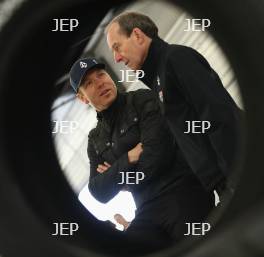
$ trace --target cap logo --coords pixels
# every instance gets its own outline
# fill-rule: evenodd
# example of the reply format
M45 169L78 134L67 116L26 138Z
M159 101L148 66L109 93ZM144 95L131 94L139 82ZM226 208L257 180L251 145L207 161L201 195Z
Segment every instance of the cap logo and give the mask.
M87 63L83 62L80 62L80 67L83 68L87 68Z

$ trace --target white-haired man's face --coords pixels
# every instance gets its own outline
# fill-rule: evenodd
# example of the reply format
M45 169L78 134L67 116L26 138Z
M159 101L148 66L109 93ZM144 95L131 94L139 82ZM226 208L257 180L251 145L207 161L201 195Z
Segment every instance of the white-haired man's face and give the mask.
M139 70L142 66L146 57L148 49L151 39L144 34L139 28L134 28L131 33L131 34L128 38L124 33L120 32L120 27L118 23L114 22L115 23L110 24L107 31L107 43L109 48L113 53L113 55L115 62L122 62L128 67L133 70Z

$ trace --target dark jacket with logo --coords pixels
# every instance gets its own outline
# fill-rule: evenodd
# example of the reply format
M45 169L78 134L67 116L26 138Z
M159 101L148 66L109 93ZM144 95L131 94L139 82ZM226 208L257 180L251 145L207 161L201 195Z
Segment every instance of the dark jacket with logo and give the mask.
M180 148L188 164L200 180L206 189L211 190L216 188L219 183L223 183L227 175L229 175L235 157L239 150L241 111L223 86L219 77L204 58L198 52L191 48L179 45L171 45L167 43L159 38L155 38L152 42L146 59L142 68L146 74L142 81L155 92L159 99L163 113ZM194 124L199 126L199 121L209 121L212 126L204 133L197 133L199 129L195 128L195 133L187 133L187 121L198 121Z
M97 113L98 123L95 129L90 132L88 144L88 155L90 162L90 170L89 189L93 196L98 200L105 203L112 199L118 192L124 188L132 193L138 207L180 183L181 179L191 173L173 140L173 138L160 111L159 105L153 93L149 90L144 90L140 90L126 93L118 93L117 99L114 102L107 110ZM131 165L128 161L128 151L135 147L140 141L143 145L143 151L137 163ZM145 177L137 185L135 180L131 179L126 184L120 184L123 172L143 172ZM98 165L105 161L112 165L108 170L101 174L96 170ZM136 177L131 173L128 177Z

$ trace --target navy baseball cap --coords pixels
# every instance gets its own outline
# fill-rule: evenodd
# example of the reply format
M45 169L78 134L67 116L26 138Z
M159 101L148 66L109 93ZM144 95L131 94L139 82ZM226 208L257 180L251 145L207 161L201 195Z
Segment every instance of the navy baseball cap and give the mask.
M105 64L99 62L94 58L84 58L77 60L72 66L70 72L70 83L75 92L77 93L83 79L87 72L95 68L100 68L105 69Z

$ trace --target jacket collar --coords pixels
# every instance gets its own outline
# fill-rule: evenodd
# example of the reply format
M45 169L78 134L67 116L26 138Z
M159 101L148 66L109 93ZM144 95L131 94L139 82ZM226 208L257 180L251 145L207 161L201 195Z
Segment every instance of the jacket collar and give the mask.
M103 121L107 123L110 127L113 125L115 120L118 115L118 114L124 105L125 98L124 95L118 92L117 91L117 96L113 103L107 109L100 112L97 112L97 117L98 121Z
M162 58L164 57L166 49L167 48L169 44L160 38L158 37L152 39L148 52L147 56L143 64L141 69L144 71L145 75L142 79L142 80L147 86L151 86L151 85L157 74L158 68L160 64L161 66Z

